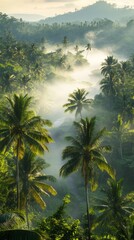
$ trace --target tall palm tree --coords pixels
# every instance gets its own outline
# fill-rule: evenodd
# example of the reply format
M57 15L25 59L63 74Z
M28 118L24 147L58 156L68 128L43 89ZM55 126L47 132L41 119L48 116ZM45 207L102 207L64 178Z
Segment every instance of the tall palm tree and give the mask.
M102 229L104 227L103 231L110 233L114 235L114 236L119 234L119 233L125 236L125 238L123 237L120 239L133 239L126 236L130 234L127 231L129 217L134 213L134 204L133 206L134 200L134 192L129 193L125 195L123 192L122 180L121 178L118 182L116 179L108 179L107 184L108 184L108 188L102 190L104 197L101 199L96 199L96 205L94 206L99 212L98 218L96 219ZM109 224L110 221L110 226Z
M105 130L106 129L103 129L98 132L95 131L96 118L94 116L89 122L89 118L83 119L82 118L80 122L74 122L74 125L76 130L75 137L71 136L67 138L71 143L71 145L67 146L64 150L62 156L63 160L69 160L61 167L60 171L60 175L64 177L65 177L72 173L81 169L81 172L84 179L85 190L86 194L86 199L87 215L89 234L88 239L90 240L91 238L91 226L89 214L88 188L90 182L91 190L95 190L97 186L96 175L97 170L105 171L113 177L114 177L114 173L112 169L108 164L102 152L109 151L110 147L105 145L102 145L102 138L104 134Z
M87 98L88 92L87 93L85 89L79 89L78 87L78 89L73 92L74 93L69 94L68 103L64 104L63 107L66 107L65 112L71 112L75 111L75 116L77 117L78 113L82 119L82 108L87 109L91 103L92 100Z
M44 173L44 169L49 166L47 165L43 158L36 157L36 155L29 150L27 150L23 158L20 162L20 180L22 185L21 192L21 207L25 209L26 213L27 225L29 229L28 209L28 205L30 201L31 197L32 198L39 204L41 208L45 208L46 204L42 196L44 194L49 196L49 194L56 195L56 191L52 186L45 182L48 181L54 181L55 179L52 175L47 175Z
M119 64L117 59L113 58L113 56L110 56L105 59L105 62L102 63L101 73L103 74L104 78L101 82L100 84L101 84L102 91L106 94L110 96L110 95L113 96L116 94L116 83L118 80L118 76Z
M12 148L16 159L16 171L17 193L17 208L20 209L20 201L19 178L19 160L23 158L26 146L29 146L32 151L36 153L43 154L44 150L48 150L47 144L53 140L49 135L47 130L45 127L46 125L50 126L52 124L47 120L43 120L39 115L38 117L32 109L31 111L31 102L32 98L27 95L18 95L14 94L13 98L7 98L5 105L2 106L0 110L0 151L6 152Z
M128 106L127 102L128 96L127 98L128 94L130 97L130 94L126 86L127 83L128 85L129 80L127 80L131 77L129 76L134 74L131 72L133 72L130 61L121 61L120 63L119 72L120 84L118 84L119 93L118 94L120 95L122 106L122 111L125 116L126 114L127 106Z

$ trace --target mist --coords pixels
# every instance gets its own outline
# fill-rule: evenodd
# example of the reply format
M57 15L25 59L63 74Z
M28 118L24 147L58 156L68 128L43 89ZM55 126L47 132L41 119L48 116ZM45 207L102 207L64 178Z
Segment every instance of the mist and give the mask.
M86 66L80 67L75 67L72 71L68 71L59 70L60 78L56 78L49 82L49 81L46 82L37 86L36 87L36 91L34 91L34 96L36 96L36 105L38 113L41 116L45 119L49 119L52 123L52 127L49 129L50 133L54 140L54 143L49 144L49 152L46 152L44 157L46 162L51 165L46 169L45 168L45 173L52 175L56 177L57 181L55 185L56 190L60 192L60 198L66 194L70 194L73 199L72 204L79 203L81 207L83 207L84 195L84 191L80 197L81 190L79 188L83 185L83 181L81 177L78 184L78 177L75 182L75 173L64 179L59 176L59 171L61 167L64 163L62 160L62 152L65 147L69 144L64 138L72 134L72 126L75 119L75 113L65 113L63 106L67 101L69 94L78 88L84 88L88 93L89 91L88 98L93 98L100 92L100 88L99 84L102 78L101 73L101 65L108 56L113 54L111 49L104 49L100 50L93 47L87 54L85 50L83 53L85 58L87 59L88 63ZM72 206L73 210L73 215L77 217L78 213L74 211L74 206ZM56 205L59 200L57 195ZM54 201L53 197L51 200L49 199L48 201ZM87 113L88 117L90 114L88 111ZM51 207L48 212L52 211ZM119 56L114 56L118 57L119 60ZM79 211L80 212L84 211Z
M44 116L44 115L48 117L54 122L58 120L59 118L63 117L72 116L68 113L64 114L63 104L67 103L68 95L78 88L82 88L86 89L89 93L89 98L93 98L95 95L99 93L99 83L101 79L101 74L100 72L101 64L104 60L109 54L107 50L102 51L94 48L88 53L87 60L89 65L82 67L76 67L71 71L66 71L60 70L59 75L60 73L60 79L56 78L49 82L49 81L46 82L37 86L36 87L36 95L34 91L37 101L37 103L38 113ZM84 53L85 57L86 59L86 53Z
M93 48L87 53L83 52L85 59L87 57L88 65L81 67L76 67L71 71L66 71L60 70L60 79L56 78L49 82L49 81L46 82L37 86L36 87L36 93L32 93L36 98L36 104L37 110L39 115L46 119L48 119L52 122L52 126L50 129L51 134L54 139L54 143L49 145L49 152L45 154L45 158L48 163L50 163L50 166L48 170L50 173L59 178L59 170L62 164L61 159L61 155L62 151L66 145L65 139L66 133L68 137L68 134L73 122L75 119L75 113L65 113L63 106L67 101L69 94L78 88L83 88L89 93L87 97L92 99L100 92L100 88L99 83L102 78L101 73L101 65L107 57L112 54L112 49L100 49ZM120 56L114 56L119 57Z

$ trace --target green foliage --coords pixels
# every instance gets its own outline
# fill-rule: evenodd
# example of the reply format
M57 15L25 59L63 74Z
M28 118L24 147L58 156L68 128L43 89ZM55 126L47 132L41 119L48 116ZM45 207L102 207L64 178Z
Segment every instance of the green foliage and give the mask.
M125 195L124 195L123 191L122 180L117 181L115 180L109 179L107 183L108 184L108 188L102 190L104 196L102 199L98 199L96 200L95 209L99 211L99 213L95 221L97 226L99 229L102 235L104 231L104 235L110 233L113 237L117 237L117 239L132 239L133 231L133 227L134 201L134 192L129 193ZM128 237L131 236L130 238Z
M69 240L67 239L74 240L82 240L82 230L80 226L80 222L78 219L76 220L73 219L67 215L66 214L66 207L69 202L70 202L69 198L70 198L68 194L63 200L63 203L57 210L53 215L47 218L43 219L42 220L39 224L39 230L38 230L45 238L46 239L51 240L49 239L56 240Z
M16 228L20 227L24 227L25 225L25 218L23 213L21 212L14 211L10 212L0 213L0 230L16 229Z
M14 228L14 221L10 216L11 208L14 213L16 198L16 170L14 166L17 163L16 156L22 160L18 162L20 173L20 177L18 186L21 192L21 207L25 209L27 214L36 207L31 200L32 196L43 208L45 204L44 194L48 195L57 193L45 180L49 181L54 178L49 175L45 175L42 171L45 167L42 161L34 156L38 153L44 153L44 150L48 150L48 143L52 140L46 128L51 125L49 121L44 120L35 114L30 105L31 99L28 95L19 95L15 94L13 98L10 98L10 94L16 92L27 92L34 89L38 84L55 79L60 80L61 78L60 73L71 71L77 66L81 66L87 64L84 54L91 50L90 37L85 36L98 36L94 38L94 46L99 48L103 47L116 46L116 53L131 55L128 60L120 61L112 56L108 56L102 64L101 72L104 78L100 81L101 93L92 100L91 116L95 113L102 130L97 132L94 125L95 119L83 119L80 123L75 122L75 135L67 138L70 142L63 152L63 159L68 161L62 167L60 171L62 176L66 176L71 173L80 169L85 181L86 187L90 182L91 190L95 190L98 185L98 170L105 171L114 178L114 172L105 159L105 155L110 149L109 144L113 146L111 155L107 155L111 165L115 167L118 174L125 177L124 183L127 190L132 189L134 162L133 164L134 148L133 144L134 90L134 58L133 54L134 23L131 19L126 26L120 26L107 19L98 20L76 24L67 23L61 25L56 23L51 25L39 23L37 24L27 23L4 14L0 13L0 94L2 104L5 93L8 96L7 101L0 108L0 147L1 151L0 160L0 196L1 218L8 220L2 228ZM98 205L99 213L97 213L96 226L93 237L95 239L128 240L134 240L133 193L123 194L121 181L109 180L108 185L109 189L104 192L105 198L99 199ZM57 240L62 239L66 240L83 239L79 220L75 220L66 215L65 209L70 200L68 195L63 200L63 204L58 208L56 213L42 221L40 230L46 239L53 239ZM77 116L83 109L88 107L91 102L87 97L88 92L83 89L78 89L69 95L68 102L64 106L66 110L71 112L75 111ZM111 138L104 139L104 146L102 143L103 135L105 131L104 126L109 128ZM50 53L47 42L54 45L58 44ZM72 43L76 43L75 54L69 46ZM33 152L30 156L25 151L28 145ZM19 234L14 232L14 239L20 237L20 230ZM14 214L14 219L17 225L19 222ZM105 183L106 179L105 177L99 183ZM112 226L107 226L108 222L112 222ZM86 201L88 202L88 191L86 191L87 197ZM59 129L57 129L57 134L59 137ZM83 43L81 47L77 44ZM87 216L89 208L87 205ZM30 160L31 156L35 160ZM9 214L6 213L8 209ZM31 204L30 208L27 207Z
M44 153L44 150L48 150L47 143L51 142L53 140L52 139L49 135L47 129L44 128L45 125L49 126L51 125L50 121L42 119L40 116L36 116L35 112L31 109L31 97L28 97L28 95L21 95L23 94L18 95L14 94L13 98L7 98L6 105L3 105L0 110L0 150L3 151L8 151L12 146L14 151L14 155L18 157L20 160L23 156L26 143L31 147L34 152L43 153Z
M48 133L47 129L43 127L46 125L51 125L50 121L42 119L40 116L36 116L35 112L31 108L31 97L28 97L28 95L21 95L23 94L18 95L14 94L13 98L7 98L6 105L3 105L0 110L0 151L4 153L8 152L11 148L13 149L14 157L16 157L16 172L17 194L17 204L18 210L20 207L20 198L19 175L19 161L23 158L27 145L34 153L43 154L45 150L48 150L47 144L53 140Z
M53 195L55 196L57 193L55 189L49 184L47 182L48 180L51 181L56 179L53 176L49 175L47 175L43 172L47 165L44 161L44 159L39 158L29 150L27 150L23 158L20 163L20 181L22 186L21 191L21 209L25 209L27 222L28 228L29 226L29 217L28 219L30 204L32 198L43 210L46 206L46 204L44 199L43 196L46 195L48 196Z

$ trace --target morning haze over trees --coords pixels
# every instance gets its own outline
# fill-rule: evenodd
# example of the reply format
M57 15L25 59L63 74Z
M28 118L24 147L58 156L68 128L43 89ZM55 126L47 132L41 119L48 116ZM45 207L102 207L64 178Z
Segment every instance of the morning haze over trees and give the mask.
M105 239L116 240L134 240L134 190L133 186L134 166L134 46L133 42L134 36L134 9L127 7L120 9L103 1L99 1L94 4L77 11L35 22L28 22L11 17L4 13L0 13L0 139L0 239L17 240L23 239L40 240L101 240Z

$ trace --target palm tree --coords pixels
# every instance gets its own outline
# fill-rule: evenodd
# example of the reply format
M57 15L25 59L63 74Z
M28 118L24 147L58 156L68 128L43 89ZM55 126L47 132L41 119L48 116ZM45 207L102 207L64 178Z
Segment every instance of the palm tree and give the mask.
M114 78L110 78L108 75L107 77L103 78L100 83L101 87L100 87L105 96L109 96L109 97L117 95L116 94L116 85L115 84L116 80Z
M102 87L101 87L104 93L107 93L107 95L111 95L112 96L116 94L116 83L118 80L118 73L119 67L118 60L114 59L113 56L108 56L110 57L106 57L108 58L104 60L106 61L102 63L101 73L104 75L104 79L100 83Z
M115 72L116 68L117 70L118 64L118 60L113 57L114 56L110 56L105 59L105 62L102 63L101 73L105 76L108 76L112 77Z
M39 204L41 208L45 208L46 206L46 204L42 196L44 194L49 196L49 194L56 195L56 190L50 185L44 182L45 181L54 181L55 179L53 176L44 174L44 169L49 166L45 163L44 159L38 157L37 159L36 155L29 150L27 150L23 158L20 162L20 178L22 186L21 193L22 200L21 204L22 203L21 207L25 209L26 213L27 225L29 229L28 209L28 203L29 203L31 198L32 198Z
M133 70L132 70L130 61L121 61L120 64L119 71L120 85L118 85L118 87L120 95L122 106L122 111L124 115L126 114L127 106L127 102L128 96L127 98L128 94L130 97L130 94L127 88L126 89L126 84L128 84L131 73L132 75Z
M132 133L132 131L130 129L130 122L128 121L123 121L123 117L119 114L117 117L117 119L115 123L115 126L112 127L112 136L114 141L113 141L119 152L119 154L122 161L123 159L123 144L128 138Z
M76 130L75 137L71 136L67 138L71 143L71 145L67 146L64 150L62 156L63 160L69 160L61 167L60 171L60 175L64 177L65 177L72 173L81 169L81 172L84 179L84 181L86 196L87 217L88 223L89 235L88 239L90 240L91 238L91 226L89 214L88 188L90 182L91 190L96 190L97 186L96 175L97 170L105 171L113 177L114 177L114 173L112 169L108 164L102 152L109 151L110 147L101 144L103 136L105 132L105 128L96 133L95 130L96 119L94 116L89 122L89 118L83 119L82 118L80 122L74 122L74 125Z
M13 99L9 98L6 99L6 103L2 107L0 111L0 151L7 152L8 150L12 148L15 156L16 158L16 171L17 193L17 207L19 210L20 206L20 201L19 178L19 160L23 158L26 146L29 146L32 151L36 153L43 154L44 150L48 150L47 144L52 141L52 139L49 135L48 132L45 127L46 125L50 126L51 125L50 121L46 120L44 120L39 116L37 116L33 110L32 111L30 107L31 101L31 97L28 97L28 95L19 95L14 94Z
M118 182L116 179L108 179L107 184L108 184L108 188L102 190L102 191L104 195L103 199L96 199L97 201L95 207L99 212L98 218L96 219L99 224L100 227L101 225L101 229L104 227L103 231L106 233L106 227L108 231L109 234L111 229L111 234L122 234L126 237L124 238L122 237L121 239L133 239L131 238L127 238L127 226L129 218L134 212L134 208L132 204L133 202L134 204L134 192L129 193L125 195L123 193L122 180L121 178ZM109 224L110 221L110 226Z
M85 89L79 89L78 87L78 89L73 92L74 93L69 94L68 103L64 104L63 107L66 107L65 112L71 112L75 111L75 116L77 117L78 113L82 119L82 110L83 108L86 109L90 106L88 105L91 104L92 100L87 98L88 92L87 93Z

